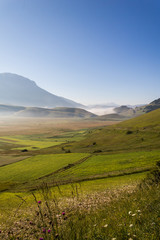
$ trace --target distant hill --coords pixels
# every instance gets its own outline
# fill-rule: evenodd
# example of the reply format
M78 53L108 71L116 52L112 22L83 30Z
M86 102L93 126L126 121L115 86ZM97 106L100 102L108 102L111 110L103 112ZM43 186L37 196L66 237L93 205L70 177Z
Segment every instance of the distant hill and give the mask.
M19 111L21 111L25 109L25 107L15 106L8 105L4 105L0 104L0 116L7 116L12 115Z
M21 106L40 107L54 108L55 107L82 107L84 106L80 104L65 98L57 96L37 86L35 82L23 77L16 74L8 73L1 73L0 76L0 104L13 105Z
M5 105L0 105L0 116L4 116L21 117L30 117L55 118L91 118L96 117L98 116L94 114L87 111L83 109L78 108L74 108L60 107L51 109L34 107L24 107Z
M114 111L118 114L122 115L123 116L130 117L134 116L136 112L133 108L123 105L122 106L115 108L114 107Z
M128 117L115 113L111 113L113 114L108 114L96 117L95 120L108 121L122 121L128 119Z
M141 112L147 113L160 108L160 98L158 99L157 99L153 101L149 104L141 107L138 107L134 110L138 111L142 111Z
M141 115L145 114L160 108L160 97L159 99L152 101L150 104L137 106L133 107L125 105L123 105L119 107L114 108L114 113L110 114L106 114L98 117L99 120L119 121L121 121L127 119L134 118Z

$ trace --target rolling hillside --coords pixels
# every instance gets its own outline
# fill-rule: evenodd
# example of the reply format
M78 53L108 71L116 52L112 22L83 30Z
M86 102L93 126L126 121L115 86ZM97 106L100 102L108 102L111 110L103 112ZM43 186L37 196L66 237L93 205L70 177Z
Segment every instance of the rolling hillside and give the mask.
M85 110L84 109L76 108L59 107L52 109L43 108L33 107L25 107L6 105L0 105L0 116L4 116L4 117L8 116L17 117L22 117L43 118L91 118L96 117L96 115Z
M78 108L72 108L62 107L51 109L27 107L23 110L16 113L15 116L21 117L40 117L57 118L91 118L96 116L96 115L89 112L85 110Z
M65 143L65 149L70 149L71 152L79 152L102 153L106 152L109 153L125 151L138 151L145 150L149 151L151 149L159 149L160 145L160 109L145 114L135 118L124 121L115 125L109 126L102 128L96 129L88 132L87 138L81 141L73 143L68 146ZM61 149L55 146L54 151L57 152L61 152Z

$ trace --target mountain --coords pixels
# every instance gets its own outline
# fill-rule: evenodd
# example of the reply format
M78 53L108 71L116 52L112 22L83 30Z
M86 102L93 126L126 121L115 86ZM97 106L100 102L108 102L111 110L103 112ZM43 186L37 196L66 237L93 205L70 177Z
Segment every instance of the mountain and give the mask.
M116 108L114 108L115 113L119 114L123 116L131 117L135 115L136 111L134 109L124 105Z
M5 105L0 105L0 116L7 117L5 116L20 117L26 117L53 118L93 118L98 116L85 110L84 109L76 108L59 107L51 109L34 107L24 107Z
M157 99L153 101L147 105L140 107L138 107L134 110L138 111L142 111L143 113L147 113L160 108L160 98L158 99Z
M8 73L1 73L0 76L0 102L1 104L12 105L24 106L35 107L46 107L50 108L59 107L82 107L84 106L80 104L65 98L57 96L37 86L35 82L23 77L16 74Z

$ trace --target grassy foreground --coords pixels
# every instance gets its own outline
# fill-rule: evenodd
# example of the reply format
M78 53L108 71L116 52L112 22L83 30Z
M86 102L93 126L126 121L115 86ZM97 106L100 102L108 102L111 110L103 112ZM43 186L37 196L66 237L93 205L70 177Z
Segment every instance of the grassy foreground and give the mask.
M160 235L160 226L159 222L160 218L160 168L158 165L153 172L139 185L135 188L124 188L113 190L107 190L95 195L91 195L85 198L80 195L76 186L73 186L72 192L72 196L68 197L65 201L56 198L55 192L50 189L45 185L41 187L39 194L33 194L33 199L34 203L27 212L22 209L18 209L13 219L11 218L7 220L7 223L1 225L1 239L16 240L14 239L46 240L61 239L66 240L70 239L85 240L85 239L106 240L158 240ZM25 203L22 197L22 202L25 206Z

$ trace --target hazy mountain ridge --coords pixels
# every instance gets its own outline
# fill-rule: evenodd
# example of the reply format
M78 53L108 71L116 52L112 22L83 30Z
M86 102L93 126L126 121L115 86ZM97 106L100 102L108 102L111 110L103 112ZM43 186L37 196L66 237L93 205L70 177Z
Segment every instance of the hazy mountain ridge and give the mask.
M148 104L140 106L134 107L134 108L131 106L123 105L119 107L115 108L114 109L115 113L119 114L119 115L132 118L133 117L135 117L143 114L146 113L153 111L160 108L160 98L158 99L157 99Z
M83 107L83 105L62 97L57 96L37 86L37 84L33 81L29 79L16 74L8 73L1 73L0 76L0 102L1 104L14 105L22 106L39 107L46 107L50 108L57 107Z
M74 108L60 107L51 109L34 107L24 107L18 106L4 105L0 105L0 116L7 117L5 116L16 117L33 117L52 118L92 118L98 116L94 114L87 111L83 109L78 108Z
M153 101L147 105L140 107L136 108L136 111L141 111L145 113L147 113L160 108L160 98L157 99Z

